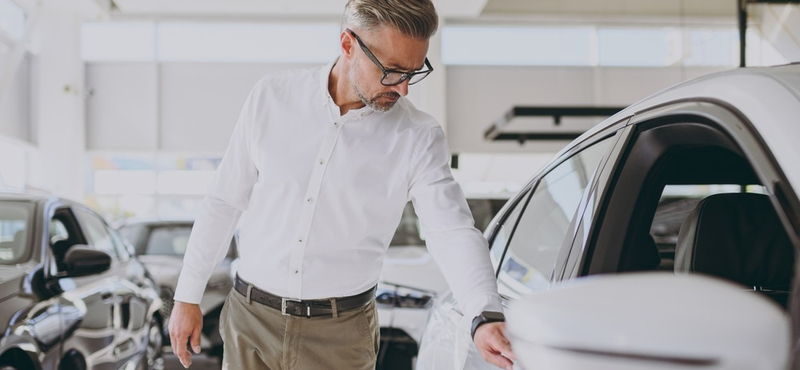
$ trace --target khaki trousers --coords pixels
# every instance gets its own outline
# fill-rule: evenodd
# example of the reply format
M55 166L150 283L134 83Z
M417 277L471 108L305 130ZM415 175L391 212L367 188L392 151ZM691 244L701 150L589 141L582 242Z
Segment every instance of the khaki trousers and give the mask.
M338 313L338 318L324 317L308 318L282 315L280 311L256 302L247 302L245 297L233 289L228 296L221 312L220 321L220 333L224 342L223 370L336 370L340 369L355 370L374 370L379 346L379 324L374 300L364 307Z

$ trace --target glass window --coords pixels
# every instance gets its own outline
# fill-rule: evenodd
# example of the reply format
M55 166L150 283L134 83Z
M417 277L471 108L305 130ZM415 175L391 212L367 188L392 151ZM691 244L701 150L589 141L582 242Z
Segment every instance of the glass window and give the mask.
M118 232L112 228L106 227L116 251L122 261L126 261L131 258L131 254L127 244Z
M552 279L556 261L560 250L570 236L569 226L576 215L580 201L602 158L611 144L611 140L604 140L573 156L553 169L539 181L527 205L521 215L500 268L501 294L518 296L533 291L547 289Z
M29 238L31 235L31 219L33 212L33 208L31 204L20 202L2 202L0 205L0 264L14 264L23 260L28 253Z
M191 225L187 226L166 226L153 228L150 233L145 250L143 254L150 255L162 255L183 256L186 250L191 232Z
M61 220L55 219L50 220L49 235L50 245L62 240L69 240L69 233L66 227Z
M107 229L104 221L96 215L83 211L78 211L76 215L81 224L91 247L105 252L109 254L113 261L118 261L119 257L117 253L110 234Z
M496 270L499 265L500 260L507 244L510 235L524 205L528 196L527 190L525 195L520 196L518 201L507 210L508 216L498 226L490 245L490 255L494 269Z

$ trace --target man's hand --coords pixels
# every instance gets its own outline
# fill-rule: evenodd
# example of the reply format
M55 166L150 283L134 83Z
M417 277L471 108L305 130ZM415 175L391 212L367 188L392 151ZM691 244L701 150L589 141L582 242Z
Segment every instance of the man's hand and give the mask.
M202 314L198 304L193 304L177 301L175 301L170 317L168 330L174 354L178 357L182 365L187 369L191 364L191 353L188 349L187 343L191 345L192 352L199 355L201 348L200 349L202 321Z
M495 322L480 325L475 332L474 339L474 343L479 352L487 362L504 369L511 370L513 365L512 360L516 361L516 358L511 350L510 344L504 334L505 326L505 322Z

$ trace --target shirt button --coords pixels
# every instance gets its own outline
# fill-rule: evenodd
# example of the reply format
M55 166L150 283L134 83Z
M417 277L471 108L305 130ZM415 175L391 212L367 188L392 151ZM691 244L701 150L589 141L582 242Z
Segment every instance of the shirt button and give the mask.
M311 203L309 202L313 202L313 198L309 198L308 197L307 202Z
M324 162L321 158L319 161L320 166L321 164L322 166Z
M298 239L298 242L301 243L303 242L303 239Z
M299 273L299 270L295 270L294 273L297 274Z
M334 125L336 127L340 126L339 125L338 122L335 122Z

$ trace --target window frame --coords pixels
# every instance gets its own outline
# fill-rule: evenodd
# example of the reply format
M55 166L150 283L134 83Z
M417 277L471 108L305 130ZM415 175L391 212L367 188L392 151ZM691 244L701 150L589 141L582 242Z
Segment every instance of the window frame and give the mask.
M581 215L586 211L588 190L596 188L597 181L612 154L616 151L622 136L618 132L624 129L630 119L630 115L625 117L592 134L575 143L569 148L564 150L553 160L531 179L516 196L511 199L498 213L487 229L485 234L489 243L490 250L494 247L494 243L501 226L505 224L511 214L520 206L520 216L524 213L532 195L536 190L541 180L557 167L588 148L605 140L611 140L610 146L604 153L578 204L575 215ZM567 258L571 253L572 245L578 230L575 226L576 220L582 218L573 216L569 228L571 232L566 235L554 267L553 278L554 283L560 281L563 277L563 273L566 267ZM498 278L502 264L521 217L516 217L507 239L503 246L503 250L495 266L495 277ZM511 297L501 295L505 301Z
M786 191L788 182L766 144L753 125L740 111L726 103L713 99L682 99L655 106L637 114L628 125L618 152L612 159L613 163L606 168L594 206L594 211L583 221L588 223L587 238L574 247L581 248L580 260L572 271L566 274L568 278L605 273L619 273L623 246L630 235L611 237L610 229L628 229L633 223L632 217L640 206L642 192L651 190L646 189L647 174L643 174L640 182L630 184L619 184L621 174L628 162L628 157L641 133L651 129L667 125L686 124L704 125L726 139L751 166L762 185L766 188L771 201L795 247L796 253L800 245L800 222L792 215L800 215L800 205L793 191ZM630 212L622 214L609 214L610 204L632 199L631 195L613 200L614 190L626 189L621 193L630 194L635 191L636 199L630 207ZM656 157L655 161L663 159L665 150Z

